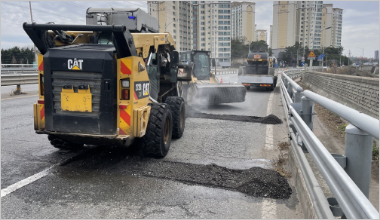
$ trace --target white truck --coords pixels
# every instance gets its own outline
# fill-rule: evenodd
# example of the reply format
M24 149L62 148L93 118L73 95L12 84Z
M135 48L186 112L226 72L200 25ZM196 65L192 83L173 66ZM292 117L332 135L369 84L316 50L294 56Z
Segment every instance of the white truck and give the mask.
M277 59L273 57L269 57L269 53L262 51L249 52L247 60L247 65L239 67L238 76L238 82L245 86L248 91L252 87L263 87L267 90L273 91L276 86L277 82L277 73L274 67L276 60Z

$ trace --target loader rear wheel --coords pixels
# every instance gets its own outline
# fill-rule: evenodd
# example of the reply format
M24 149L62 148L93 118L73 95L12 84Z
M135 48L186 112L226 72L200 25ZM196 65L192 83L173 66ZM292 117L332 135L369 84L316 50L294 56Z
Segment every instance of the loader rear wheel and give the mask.
M173 121L173 129L172 138L173 138L177 139L182 137L185 127L185 103L183 98L182 97L178 97L170 96L165 101L170 107L172 113Z
M50 140L51 145L52 145L56 148L64 150L69 150L78 149L84 146L82 145L84 144L77 144L69 142L66 141L56 136L49 134L48 137L49 142Z
M170 108L167 104L152 103L151 108L148 124L146 131L146 133L142 139L142 152L147 156L151 156L157 158L162 158L166 156L169 150L172 137L173 124L172 120L172 116Z

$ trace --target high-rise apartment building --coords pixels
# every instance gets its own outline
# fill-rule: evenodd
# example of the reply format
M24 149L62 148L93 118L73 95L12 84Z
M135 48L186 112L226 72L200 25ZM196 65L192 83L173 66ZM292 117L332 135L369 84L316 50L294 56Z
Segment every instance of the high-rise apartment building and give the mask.
M245 39L245 43L248 44L249 42L256 41L256 35L255 31L256 27L255 22L255 3L253 2L233 2L232 5L231 17L232 27L232 38L243 39Z
M336 47L341 47L342 26L342 23L343 9L337 8L333 8L333 13L332 32L332 43L333 47L338 48Z
M169 32L173 37L176 44L176 49L179 51L186 51L192 49L193 26L192 19L193 9L190 1L147 1L147 7L148 13L157 19L159 23L159 32Z
M322 28L321 37L321 46L324 47L340 47L341 45L342 25L342 21L343 9L337 8L333 8L333 4L323 4Z
M273 27L272 32L273 32L271 45L272 49L279 49L294 45L296 41L297 21L297 1L273 1Z
M256 30L256 40L259 41L263 40L263 41L267 42L267 30Z
M302 46L306 46L312 49L321 49L321 37L323 6L323 1L297 1L297 20L296 41L300 42Z
M273 36L273 25L270 25L270 32L269 47L271 47L272 49L273 43L272 42L273 38L272 40Z
M375 50L374 57L374 59L379 60L379 50Z
M193 26L193 49L211 51L211 57L215 59L218 66L231 66L231 1L192 1L193 12L192 16Z

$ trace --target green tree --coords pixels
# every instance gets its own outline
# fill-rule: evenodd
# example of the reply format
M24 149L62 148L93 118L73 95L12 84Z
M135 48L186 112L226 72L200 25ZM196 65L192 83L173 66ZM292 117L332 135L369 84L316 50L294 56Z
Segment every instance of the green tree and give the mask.
M272 57L273 51L272 53L272 48L269 48L268 52L270 57L271 55Z
M19 64L24 64L28 63L30 64L34 62L35 61L35 57L33 48L26 47L20 48L16 46L15 47L7 49L2 49L1 52L1 60L2 64L8 64L12 63Z
M233 38L235 39L231 39L231 61L235 60L236 59L246 58L248 55L248 45L246 45L244 44L245 40L244 38Z
M267 48L269 47L267 43L265 43L267 42L262 40L260 41L255 41L251 42L250 47L250 51L263 51L268 52L269 49Z

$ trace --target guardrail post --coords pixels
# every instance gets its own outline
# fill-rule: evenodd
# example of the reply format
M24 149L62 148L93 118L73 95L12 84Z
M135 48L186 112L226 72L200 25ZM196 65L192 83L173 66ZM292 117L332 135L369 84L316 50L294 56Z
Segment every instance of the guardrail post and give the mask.
M300 115L303 120L307 125L310 129L312 132L313 130L313 123L314 105L314 101L304 96L301 99L301 113Z
M21 86L19 85L17 85L17 88L15 92L13 93L16 95L22 94L21 93Z
M300 103L301 101L301 99L303 95L302 91L303 91L302 87L297 87L297 90L295 94L294 102L296 103Z
M293 87L290 83L289 81L287 88L287 91L291 99L292 97L293 99Z
M286 79L283 75L283 81L286 88L288 88L288 82L287 77Z
M369 192L371 176L372 152L373 137L349 123L345 130L346 133L345 138L346 145L345 146L345 156L347 157L347 161L345 171L351 178L367 198L369 198Z

